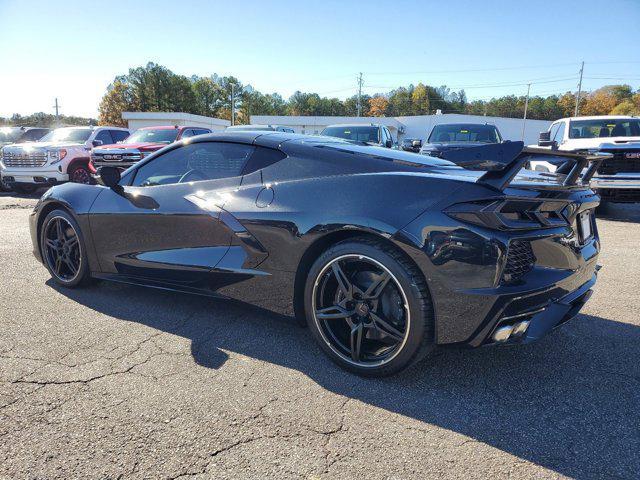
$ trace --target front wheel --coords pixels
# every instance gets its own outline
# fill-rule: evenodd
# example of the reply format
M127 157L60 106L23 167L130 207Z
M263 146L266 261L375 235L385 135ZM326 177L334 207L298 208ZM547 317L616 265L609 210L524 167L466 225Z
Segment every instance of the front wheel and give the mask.
M320 346L330 358L344 368L360 375L373 376L383 376L395 373L418 361L434 348L434 321L430 295L423 277L415 265L396 249L378 241L363 238L341 242L327 250L312 266L306 282L305 293L305 309L307 322Z
M53 279L58 284L65 287L75 287L88 283L90 276L85 245L81 231L75 219L67 212L63 210L54 210L48 214L42 225L40 233L40 244L43 260Z
M5 192L9 192L13 190L12 186L4 180L5 179L0 177L0 191Z
M86 165L80 164L82 165L77 165L73 167L69 172L69 180L75 183L86 184L88 185L92 183L92 178L88 168Z

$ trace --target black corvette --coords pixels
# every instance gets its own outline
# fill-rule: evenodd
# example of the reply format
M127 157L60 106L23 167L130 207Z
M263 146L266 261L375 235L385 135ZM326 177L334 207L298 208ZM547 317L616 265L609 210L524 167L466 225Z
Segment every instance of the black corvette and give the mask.
M77 287L94 278L241 300L293 316L308 325L324 351L341 366L364 375L392 374L424 357L438 345L475 346L531 342L576 315L589 296L596 279L599 242L593 211L600 199L585 185L599 159L568 154L577 166L564 176L520 170L532 155L551 154L523 148L521 141L459 150L446 160L328 138L273 132L236 132L200 136L165 147L121 174L116 168L103 167L100 172L101 185L65 184L51 188L40 200L30 218L34 252L60 286ZM592 162L581 182L578 174Z

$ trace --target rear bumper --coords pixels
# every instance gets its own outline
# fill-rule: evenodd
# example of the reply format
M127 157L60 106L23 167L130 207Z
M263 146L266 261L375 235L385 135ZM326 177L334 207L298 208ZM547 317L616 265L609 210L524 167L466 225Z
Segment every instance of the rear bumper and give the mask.
M555 301L551 301L547 304L528 312L524 312L514 317L503 317L495 326L492 332L482 343L483 345L512 344L520 343L524 344L535 342L543 337L552 330L564 324L576 316L591 296L597 277L597 271L591 279L574 291Z
M418 218L404 228L395 238L421 269L429 286L435 317L435 338L438 345L461 345L475 347L495 343L493 336L498 328L525 320L529 321L528 328L519 331L518 342L533 341L577 313L584 302L597 277L597 262L600 246L596 222L592 221L593 235L585 241L580 241L578 225L572 225L526 232L498 231L455 222L440 213ZM568 197L581 204L580 211L594 208L598 203L594 194L575 193ZM516 266L523 260L530 266L514 278L504 276L510 257ZM514 243L531 245L526 257L520 258Z

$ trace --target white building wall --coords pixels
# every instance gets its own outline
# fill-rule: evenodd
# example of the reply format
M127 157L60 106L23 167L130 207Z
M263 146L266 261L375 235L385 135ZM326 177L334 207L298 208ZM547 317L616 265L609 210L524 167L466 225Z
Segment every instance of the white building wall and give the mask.
M399 117L338 117L316 116L251 116L251 124L274 125L290 126L297 133L315 134L316 130L319 134L327 125L345 123L378 123L387 126L396 139L415 138L425 141L434 125L445 123L490 123L496 125L505 140L522 140L522 132L523 120L510 118L466 115L456 114L443 114L441 115L407 116ZM526 145L537 144L539 132L547 130L552 122L539 120L527 120L525 124L524 141Z
M127 121L129 129L133 131L143 127L173 125L209 128L213 131L218 131L223 130L230 125L230 121L216 118L179 112L122 112L122 118Z

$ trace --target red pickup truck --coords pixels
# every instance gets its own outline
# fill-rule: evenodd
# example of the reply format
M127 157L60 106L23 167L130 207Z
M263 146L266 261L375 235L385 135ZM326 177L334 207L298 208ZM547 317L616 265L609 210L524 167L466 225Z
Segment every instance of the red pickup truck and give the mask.
M115 166L123 168L127 168L154 152L173 142L186 138L207 133L212 133L210 129L200 127L182 126L153 126L138 129L121 143L106 145L98 145L92 149L91 156L90 170L94 173L99 166Z

